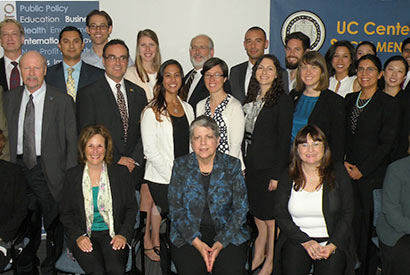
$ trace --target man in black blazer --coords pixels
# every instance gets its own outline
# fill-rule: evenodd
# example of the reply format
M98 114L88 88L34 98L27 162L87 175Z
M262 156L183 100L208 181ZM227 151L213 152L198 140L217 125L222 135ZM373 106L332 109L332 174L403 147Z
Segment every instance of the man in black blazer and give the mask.
M184 101L187 101L193 108L195 112L196 109L196 104L203 99L210 95L205 85L203 77L201 73L203 66L206 61L214 56L214 44L211 38L205 34L201 34L196 36L191 40L189 54L190 52L190 60L194 68L187 73L184 78L183 82L185 86L182 90L181 97ZM231 91L229 81L224 82L224 88L225 92L230 93Z
M119 164L127 167L129 171L133 174L136 184L140 184L139 180L142 176L143 171L142 166L144 161L140 131L140 115L147 102L144 90L136 85L123 78L127 68L129 54L129 50L125 43L121 40L113 39L104 46L103 55L103 62L106 70L105 77L79 90L77 96L76 106L78 127L79 131L86 126L94 124L102 124L110 131L113 141L113 161Z
M77 162L77 153L76 144L77 134L74 105L72 98L53 87L45 84L44 78L47 69L45 57L35 51L29 51L22 56L20 63L24 85L9 91L4 96L4 108L8 123L10 152L10 160L23 168L23 172L28 182L29 210L34 213L29 226L30 230L30 242L25 250L27 254L22 254L19 258L20 269L28 274L38 274L35 257L38 248L42 219L47 233L47 256L41 266L42 274L57 274L54 267L56 256L62 249L62 227L58 221L58 207L56 203L60 201L63 184L64 170L75 166Z
M402 55L406 60L410 67L410 37L408 37L402 42L401 51ZM407 73L406 78L404 82L403 88L406 92L410 92L410 68Z
M6 19L0 23L0 38L1 46L4 52L4 56L0 60L0 84L5 92L13 88L20 86L22 83L21 72L18 64L22 54L22 46L24 42L24 29L21 24L17 20L13 19Z
M253 66L256 62L264 53L265 49L268 49L269 42L266 38L266 34L264 30L258 26L254 26L249 28L245 34L243 45L249 58L248 60L233 67L231 69L229 80L231 84L232 91L232 95L237 99L243 104L245 101L250 80L252 74L252 70Z
M58 46L62 53L63 61L48 68L46 76L46 82L51 85L56 87L72 96L75 102L77 90L103 77L104 75L104 70L98 68L81 61L81 53L84 48L84 45L82 33L75 27L71 26L67 26L59 33L59 42Z

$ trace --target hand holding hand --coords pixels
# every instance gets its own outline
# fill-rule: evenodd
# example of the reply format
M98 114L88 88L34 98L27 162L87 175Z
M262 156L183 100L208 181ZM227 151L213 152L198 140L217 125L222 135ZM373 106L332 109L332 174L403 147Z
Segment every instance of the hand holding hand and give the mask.
M93 248L92 247L92 243L89 237L87 236L79 236L76 241L77 245L81 250L82 251L87 253L92 252Z
M126 238L124 236L120 235L115 235L112 239L110 243L112 245L112 249L115 250L120 250L125 248L126 242Z
M210 261L209 266L207 271L210 272L212 272L213 266L215 262L216 258L219 254L222 249L223 249L223 245L218 241L214 243L211 249L210 256Z
M321 258L328 259L331 255L336 249L336 246L332 243L328 244L326 246L322 247L320 252L319 255Z
M130 173L132 172L136 165L135 166L135 162L132 158L128 157L122 156L118 162L118 164L122 165L127 167Z
M313 260L317 260L322 259L321 253L322 249L322 247L319 243L314 240L312 240L302 243L302 245L309 255Z
M212 251L212 249L204 242L202 242L197 236L192 243L193 246L199 251L203 258L207 268L207 269L209 273L210 267L210 254Z

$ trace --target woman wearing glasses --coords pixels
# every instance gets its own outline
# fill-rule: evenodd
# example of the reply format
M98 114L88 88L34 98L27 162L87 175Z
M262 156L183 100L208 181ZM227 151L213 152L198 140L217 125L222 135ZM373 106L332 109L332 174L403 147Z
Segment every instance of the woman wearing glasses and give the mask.
M370 240L372 232L374 233L371 214L373 207L372 191L382 187L383 180L396 137L399 113L399 107L394 99L389 95L378 90L378 81L382 75L382 68L380 60L376 56L368 54L359 59L357 67L357 78L362 91L348 94L345 99L346 115L346 148L345 167L352 181L354 194L355 212L353 226L358 257L361 264L359 274L374 274L376 266L371 264L376 256L376 250Z
M222 153L225 153L240 159L242 163L242 169L244 169L241 150L241 146L244 134L244 129L245 121L241 103L231 95L226 93L224 90L224 84L228 78L228 66L224 61L218 58L211 58L205 62L202 71L206 88L208 89L210 95L206 98L198 103L196 107L196 112L197 116L204 115L211 117L216 121L219 127L220 135L220 140L217 150Z

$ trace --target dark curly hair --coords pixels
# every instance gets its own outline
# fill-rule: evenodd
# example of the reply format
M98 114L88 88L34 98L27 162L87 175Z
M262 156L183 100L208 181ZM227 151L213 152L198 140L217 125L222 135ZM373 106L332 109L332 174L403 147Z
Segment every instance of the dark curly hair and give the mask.
M266 58L272 60L277 72L277 78L273 81L271 86L265 95L263 99L266 106L270 107L276 104L280 96L285 92L283 87L282 78L282 69L279 61L276 56L269 54L265 54L259 58L253 67L252 71L252 75L249 84L247 96L245 103L251 102L255 101L259 93L260 87L259 83L256 79L255 75L256 71L262 60Z

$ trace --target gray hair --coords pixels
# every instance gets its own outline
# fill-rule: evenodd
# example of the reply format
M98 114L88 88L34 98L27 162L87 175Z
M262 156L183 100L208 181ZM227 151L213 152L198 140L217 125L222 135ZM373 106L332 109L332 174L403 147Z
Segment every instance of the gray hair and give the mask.
M217 139L218 139L220 135L219 131L219 127L214 119L205 115L202 115L198 117L193 121L192 122L189 129L189 136L190 140L192 139L194 130L197 127L204 127L212 130L213 133L216 138Z
M197 38L200 37L206 37L208 39L209 43L209 49L213 49L214 48L214 44L213 40L207 35L205 34L200 34L192 38L190 44L190 49L192 46L192 41Z

